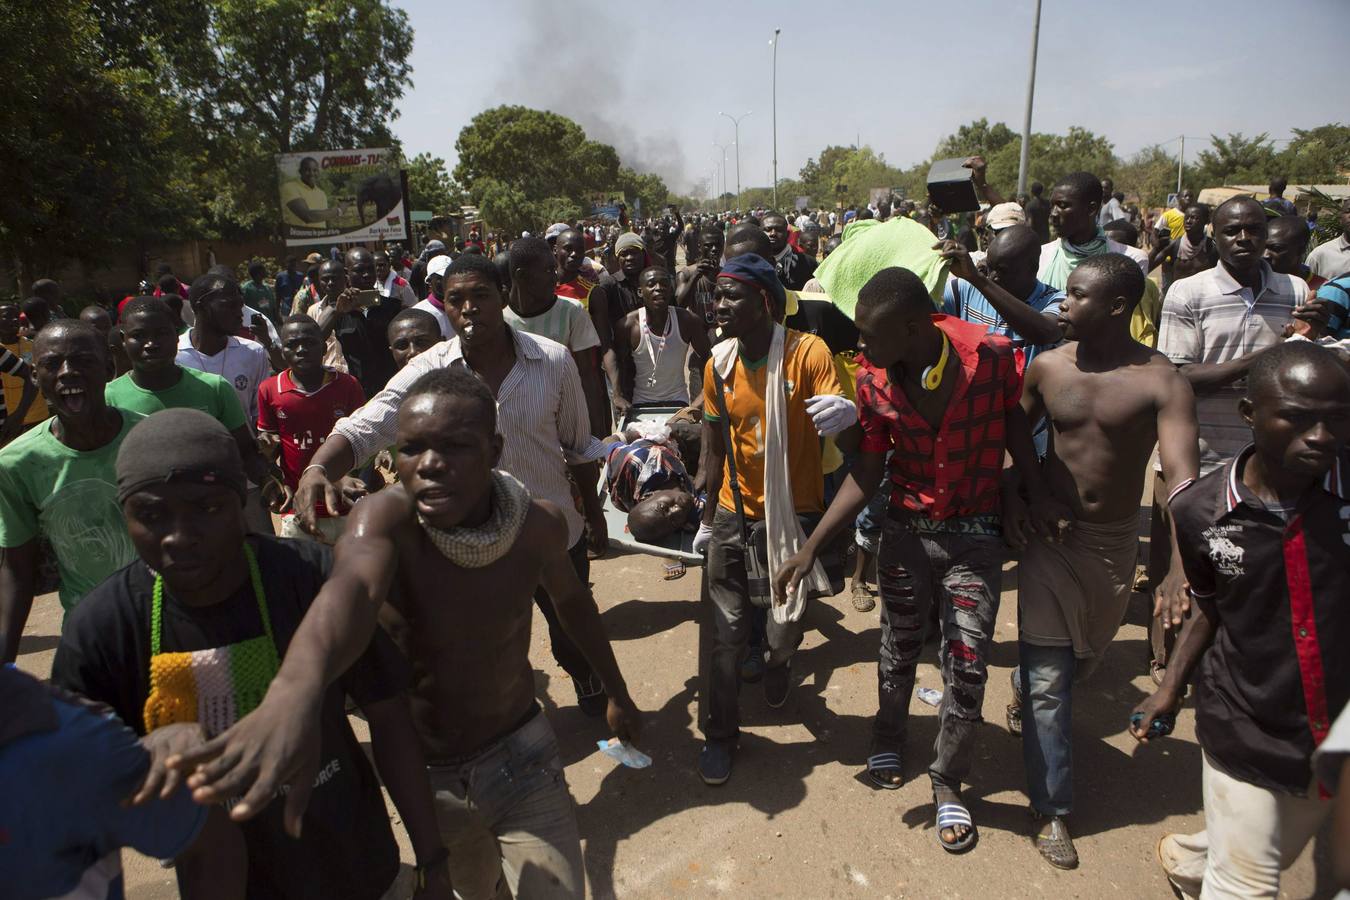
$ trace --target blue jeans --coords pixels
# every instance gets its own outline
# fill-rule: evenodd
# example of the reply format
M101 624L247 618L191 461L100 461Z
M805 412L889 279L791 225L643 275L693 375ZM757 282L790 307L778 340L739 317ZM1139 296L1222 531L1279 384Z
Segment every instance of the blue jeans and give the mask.
M1077 664L1072 646L1041 646L1019 641L1020 664L1018 685L1022 716L1022 742L1029 797L1034 810L1043 815L1068 815L1072 806L1072 753L1071 730L1072 689Z
M509 896L560 900L584 896L583 860L574 805L567 786L554 732L542 710L528 722L467 761L428 767L440 834L450 852L449 867L456 894L466 900L490 900Z

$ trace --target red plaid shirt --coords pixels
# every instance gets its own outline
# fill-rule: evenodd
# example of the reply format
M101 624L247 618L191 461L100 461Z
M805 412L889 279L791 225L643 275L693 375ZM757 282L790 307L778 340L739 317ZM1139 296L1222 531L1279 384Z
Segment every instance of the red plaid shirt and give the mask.
M939 314L933 316L934 323L947 335L961 365L951 373L958 379L939 431L935 432L911 405L900 387L891 384L886 373L862 359L857 378L857 397L863 434L861 449L868 452L894 451L888 464L892 485L891 504L936 520L998 513L1000 509L1000 482L1006 443L1005 415L1019 403L1022 381L1011 342L1005 337L986 333L985 327Z

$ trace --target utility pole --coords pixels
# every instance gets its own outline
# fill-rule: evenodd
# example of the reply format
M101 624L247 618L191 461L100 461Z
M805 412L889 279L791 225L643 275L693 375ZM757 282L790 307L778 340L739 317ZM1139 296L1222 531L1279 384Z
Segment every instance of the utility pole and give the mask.
M1183 172L1185 145L1185 135L1180 135L1180 148L1178 160L1177 183L1177 187L1176 191L1179 196L1182 189Z
M733 122L735 133L733 144L735 148L736 176L737 182L736 205L739 210L741 203L741 184L739 168L739 121L744 118L752 114L752 111L747 111L739 117L734 117L724 112L719 112L719 116L723 116L729 119Z
M779 209L778 195L776 128L776 54L778 39L781 29L775 28L772 42L773 46L772 81L772 120L773 142L773 167L772 171L773 183L773 205L775 210Z
M1041 8L1041 0L1035 0L1035 8L1030 55L1030 67L1026 97L1026 102L1017 187L1018 196L1025 194L1028 174L1031 128L1034 93Z

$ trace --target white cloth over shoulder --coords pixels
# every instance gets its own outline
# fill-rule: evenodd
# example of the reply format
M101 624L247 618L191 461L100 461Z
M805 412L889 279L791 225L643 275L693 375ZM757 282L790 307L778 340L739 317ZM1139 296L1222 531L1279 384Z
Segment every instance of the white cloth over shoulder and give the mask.
M765 523L768 540L768 567L770 572L777 572L788 558L804 545L806 537L796 513L788 472L787 406L782 377L786 331L782 325L775 325L769 353L765 395L765 421L764 425L765 455L764 489ZM772 606L774 621L780 624L799 620L804 612L809 593L830 594L830 582L818 560L793 594L787 595L785 604ZM714 365L724 380L731 374L739 349L739 341L722 341L713 348Z

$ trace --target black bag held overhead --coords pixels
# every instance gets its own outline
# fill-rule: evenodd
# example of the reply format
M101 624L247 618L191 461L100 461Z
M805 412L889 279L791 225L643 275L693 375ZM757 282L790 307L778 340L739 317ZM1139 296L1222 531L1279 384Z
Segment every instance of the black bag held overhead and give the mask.
M762 520L749 524L746 518L735 464L728 412L724 396L724 383L714 361L711 367L713 375L718 414L720 419L731 491L742 535L749 601L754 606L766 609L772 607L772 587L770 579L767 550L768 540L766 523Z

